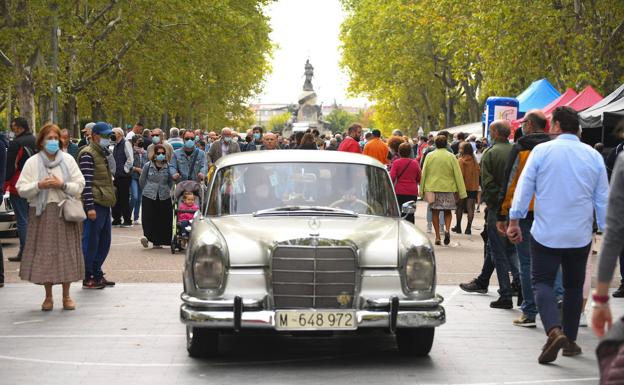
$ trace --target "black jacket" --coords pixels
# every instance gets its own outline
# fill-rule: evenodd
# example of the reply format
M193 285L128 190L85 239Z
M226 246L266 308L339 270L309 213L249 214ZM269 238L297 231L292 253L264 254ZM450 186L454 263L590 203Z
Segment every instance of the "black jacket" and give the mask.
M23 147L28 147L31 151L31 155L36 152L35 136L29 131L23 133L12 141L7 149L6 166L6 172L5 179L9 181L17 170L19 173L22 169L28 157L23 156L16 168L15 162L20 148Z

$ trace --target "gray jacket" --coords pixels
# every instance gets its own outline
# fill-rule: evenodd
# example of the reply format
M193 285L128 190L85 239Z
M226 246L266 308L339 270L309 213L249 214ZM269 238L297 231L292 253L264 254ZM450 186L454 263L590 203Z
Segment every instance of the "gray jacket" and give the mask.
M624 152L618 156L615 163L615 167L612 173L609 198L607 212L606 227L598 264L598 280L601 282L611 282L618 258L624 251Z
M207 154L207 159L209 165L215 162L223 156L222 147L222 140L220 139L211 144L210 148ZM228 154L240 152L240 147L238 143L234 141L230 142L228 147L229 149Z
M147 198L154 200L166 200L170 198L173 182L169 173L168 164L165 163L159 171L151 161L144 165L139 181L140 186L142 189L142 195Z

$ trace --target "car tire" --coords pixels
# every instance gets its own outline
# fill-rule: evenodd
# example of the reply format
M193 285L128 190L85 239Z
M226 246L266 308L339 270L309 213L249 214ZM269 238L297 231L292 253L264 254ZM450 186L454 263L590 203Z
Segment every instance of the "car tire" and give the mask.
M219 334L217 330L187 326L186 328L187 350L190 357L197 358L215 357L218 353L218 340Z
M406 328L404 329L397 329L396 334L397 345L400 353L405 356L418 357L427 356L432 348L435 329L433 328Z

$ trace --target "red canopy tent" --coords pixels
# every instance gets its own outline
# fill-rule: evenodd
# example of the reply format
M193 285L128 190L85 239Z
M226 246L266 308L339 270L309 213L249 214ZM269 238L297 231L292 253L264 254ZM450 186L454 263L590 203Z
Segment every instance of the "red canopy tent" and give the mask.
M594 105L603 99L603 96L602 96L590 86L587 86L584 90L580 92L577 96L566 104L566 105L571 107L578 111L582 111Z
M565 105L576 98L579 94L571 88L567 88L565 92L546 106L541 109L550 121L550 116L552 112L556 107ZM521 124L524 118L520 118L515 120L511 122L512 128L514 130L518 128ZM546 132L549 129L549 125L547 125Z

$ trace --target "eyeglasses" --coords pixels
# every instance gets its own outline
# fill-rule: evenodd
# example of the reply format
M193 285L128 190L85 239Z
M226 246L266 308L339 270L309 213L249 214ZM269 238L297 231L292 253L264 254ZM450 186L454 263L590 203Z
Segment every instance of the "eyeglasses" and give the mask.
M165 153L161 152L160 152L155 155L167 155Z
M159 134L152 134L151 137L158 137L161 135Z

